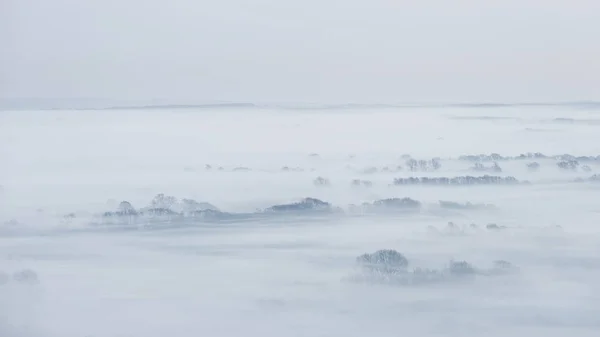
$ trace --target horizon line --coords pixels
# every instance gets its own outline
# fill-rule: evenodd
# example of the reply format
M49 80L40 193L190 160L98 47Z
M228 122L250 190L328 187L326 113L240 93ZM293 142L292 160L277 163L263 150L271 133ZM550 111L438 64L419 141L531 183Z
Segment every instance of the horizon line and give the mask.
M277 103L237 102L223 102L188 104L144 104L92 106L87 106L75 104L67 104L63 107L59 106L47 107L33 107L37 104L15 104L16 106L5 108L0 106L0 110L25 110L29 109L42 110L107 110L176 109L239 108L252 109L259 108L274 108L303 110L369 108L450 108L454 107L471 108L484 108L530 106L528 107L541 106L588 106L600 108L600 101L588 100L582 100L578 101L536 102L459 102L435 103L324 103L301 102L293 103L285 103L281 102Z

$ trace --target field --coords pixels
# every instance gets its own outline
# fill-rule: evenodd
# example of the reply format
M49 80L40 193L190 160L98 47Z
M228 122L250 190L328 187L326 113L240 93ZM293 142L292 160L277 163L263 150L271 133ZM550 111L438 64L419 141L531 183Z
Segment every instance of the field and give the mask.
M352 106L306 107L211 106L89 110L0 111L0 335L14 337L211 336L596 336L600 330L600 175L600 109L585 105L472 106ZM393 249L409 260L406 268L386 259L385 251L365 262L358 256ZM455 271L457 263L468 268Z

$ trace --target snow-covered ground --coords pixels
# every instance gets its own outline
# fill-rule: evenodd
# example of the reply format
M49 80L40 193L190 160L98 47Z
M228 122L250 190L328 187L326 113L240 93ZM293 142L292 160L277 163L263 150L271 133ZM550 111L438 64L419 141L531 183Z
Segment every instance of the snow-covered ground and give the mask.
M341 109L227 108L0 111L0 335L14 337L215 336L597 336L600 331L600 181L588 180L600 171L600 147L600 111L573 106L354 108ZM355 258L384 249L394 249L409 259L409 273L414 268L444 269L452 261L466 261L482 271L498 260L509 261L517 270L503 275L478 274L473 277L427 282L393 282L357 281L356 274L364 273ZM147 217L128 218L126 223L107 225L102 213L116 211L120 201L128 201L139 211L159 193L213 204L227 220L180 217L161 220L155 227ZM393 185L394 178L484 176L514 177L520 184L439 185L425 184ZM307 197L318 198L342 209L327 215L278 213L262 219L262 210L276 204L292 203ZM422 203L419 209L356 213L356 205L383 199L408 197ZM495 153L508 157L497 161L502 172L473 170L475 163L459 156ZM409 170L408 157L428 161L437 156L442 167ZM575 169L559 169L555 155L583 156ZM492 207L440 206L439 200ZM512 158L527 153L544 153L544 158ZM534 161L541 165L537 171L526 166ZM239 214L249 215L253 221L240 221ZM353 186L355 179L371 182ZM314 184L319 176L327 184Z

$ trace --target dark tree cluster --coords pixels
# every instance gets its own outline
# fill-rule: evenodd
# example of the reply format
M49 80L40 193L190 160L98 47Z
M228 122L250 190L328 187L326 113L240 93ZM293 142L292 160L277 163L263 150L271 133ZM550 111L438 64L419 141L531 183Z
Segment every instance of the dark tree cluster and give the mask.
M502 172L502 169L497 162L492 162L494 163L490 166L486 166L482 163L476 162L472 168L471 166L471 170L481 172L492 172L497 173Z
M304 172L304 169L297 167L291 167L285 166L281 168L282 171L289 172Z
M375 271L385 273L395 273L406 272L406 268L408 267L409 263L408 259L400 253L391 249L385 249L383 250L379 250L371 254L366 253L357 257L356 262L362 267L370 271Z
M494 153L487 155L488 154L469 155L465 155L459 156L459 160L477 162L498 161L504 160L508 160L509 158L496 153Z
M275 205L268 208L263 211L266 212L288 212L307 211L323 213L329 213L337 211L338 209L334 207L329 203L315 198L305 198L300 201L294 203L286 204Z
M417 209L421 208L421 202L410 198L404 197L406 198L391 198L383 199L375 201L371 204L370 208L374 209L383 208L407 209Z
M431 233L436 234L442 233L456 235L463 235L467 233L469 229L474 230L478 230L482 227L474 223L467 225L458 225L453 222L448 222L446 226L441 229L441 230L433 226L428 226L428 229ZM503 230L507 228L506 226L500 226L494 223L489 223L483 227L485 230L493 232Z
M516 160L533 159L545 159L568 160L577 160L583 162L589 162L600 161L600 155L594 156L574 156L569 154L555 155L552 156L543 154L538 152L534 153L529 152L515 156L503 156L497 153L488 154L466 155L459 156L459 160L479 162L494 161Z
M565 170L576 170L579 166L579 162L576 160L564 160L557 163L558 168Z
M600 155L594 156L575 156L568 154L556 155L552 156L546 155L542 153L536 152L538 153L529 153L521 154L517 156L503 156L499 154L495 153L489 154L467 155L459 156L459 160L475 162L487 162L498 161L519 160L523 160L530 159L528 160L547 159L554 159L560 161L567 161L590 162L600 163Z
M205 166L205 170L210 171L213 169L213 166L209 164L206 164ZM221 171L225 171L225 168L221 166L220 166L216 168L218 169L216 170Z
M530 153L521 154L515 157L513 158L515 159L521 159L519 160L528 159L544 159L549 157L539 152L533 153L528 152ZM505 157L508 159L514 159L510 157L509 157Z
M511 273L519 270L509 262L502 260L497 260L492 262L492 268L488 269L483 269L477 268L466 261L460 261L450 260L447 266L441 269L433 269L416 267L411 270L409 268L409 261L403 254L391 249L383 249L370 254L365 254L361 255L356 258L356 263L359 273L352 278L355 281L382 283L404 285L429 284L450 281L455 281L478 276L487 276Z
M382 172L399 172L403 170L403 167L401 166L396 166L395 168L391 168L386 166L381 169Z
M555 159L563 161L569 161L588 162L600 162L600 155L596 156L575 156L568 154L562 154L564 155L560 155L554 156Z
M494 209L497 208L493 205L489 204L474 204L470 202L462 203L455 202L449 201L444 201L440 200L439 203L440 207L448 209L456 209L483 210Z
M232 170L235 172L244 172L251 171L251 169L247 167L236 167Z
M133 207L131 203L127 201L120 202L116 211L106 212L103 214L103 218L121 217L125 217L129 218L141 216L152 217L175 217L200 215L204 212L220 212L218 208L211 204L203 202L198 202L192 199L185 199L179 200L175 197L166 195L161 193L155 196L151 201L148 207L137 210Z
M321 187L326 186L330 186L331 184L331 182L327 179L323 177L318 177L313 180L313 184L316 186L320 186Z
M472 275L476 274L476 269L469 263L465 261L455 261L451 260L449 264L448 271L451 275Z
M415 172L416 171L438 171L441 167L441 162L439 158L434 158L430 160L418 160L411 158L406 160L405 164L408 170Z
M504 177L485 175L483 176L462 176L450 178L448 177L420 177L398 178L394 179L393 184L396 185L447 185L451 186L474 185L515 185L520 183L515 177L509 176Z
M575 182L600 182L600 174L595 174L587 178L579 178L575 179Z
M401 211L417 211L421 209L422 205L419 201L409 198L389 198L374 201L370 203L366 202L360 205L350 205L350 211L354 212L365 213L391 213Z
M351 181L351 186L356 187L372 187L373 185L374 184L370 181L366 180L355 179Z
M494 230L494 231L503 229L507 228L504 226L500 226L494 223L491 223L486 225L486 229L490 230Z
M557 167L563 170L568 170L573 171L578 169L579 167L582 171L586 172L590 172L592 170L590 166L588 165L580 165L580 160L575 157L569 156L571 157L565 157L561 158L562 160L557 163Z
M403 170L402 166L391 167L387 166L380 168L376 168L378 167L370 166L372 167L367 167L358 171L363 174L374 174L380 172L387 172L385 173L394 172L399 172ZM349 166L347 168L351 169L353 168Z
M376 167L368 167L364 169L361 172L365 174L373 174L378 172L380 170Z
M545 159L550 157L538 152L536 153L531 153L527 153L521 154L517 156L503 156L497 153L488 154L468 155L459 156L459 160L478 162L503 161L513 160L536 159Z
M126 201L123 201L119 203L119 204L116 211L112 212L105 212L104 215L106 217L119 216L117 217L128 216L136 216L139 214L137 210L132 206L130 202Z

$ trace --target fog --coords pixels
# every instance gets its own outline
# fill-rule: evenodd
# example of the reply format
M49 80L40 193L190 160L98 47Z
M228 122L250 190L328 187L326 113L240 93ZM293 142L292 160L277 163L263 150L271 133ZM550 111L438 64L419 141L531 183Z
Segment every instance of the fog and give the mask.
M0 116L0 335L5 336L271 336L508 336L596 336L599 330L600 237L596 227L599 219L598 182L589 179L600 170L599 110L577 106L509 107L290 109L280 108L222 108L20 111L4 111ZM196 213L204 216L121 216L114 212L122 200L141 211L159 193L209 203L226 213ZM517 178L518 184L441 185L427 184L394 185L395 178L481 176L486 175ZM392 259L384 263L385 269L361 267L357 256L385 249L394 249L409 259L408 271L392 272ZM317 198L341 209L333 212L264 212L272 205L292 203L307 197ZM474 171L477 161L459 156L497 153L501 172ZM366 207L356 214L356 205L393 197L417 200L420 206ZM450 261L468 261L478 272L463 278L447 272ZM406 154L420 161L439 157L441 167L425 166L411 170ZM492 267L499 259L515 267L497 274ZM574 168L561 169L557 164L571 160L562 154L576 156ZM438 270L426 281L415 270ZM483 157L481 170L489 170L494 162ZM354 179L369 181L371 185L350 185ZM518 155L538 152L545 156L522 158ZM318 176L330 184L314 184ZM440 200L458 204L443 207ZM526 166L534 162L541 164L537 169Z
M597 19L600 4L595 0L557 1L396 1L386 0L356 1L316 0L284 2L273 0L176 1L56 0L3 0L0 9L0 96L4 107L66 107L90 105L120 105L164 103L204 103L213 101L355 103L455 102L519 102L600 100L600 47L596 41L600 26ZM31 99L53 99L42 104Z
M600 329L600 246L598 197L600 174L600 86L599 1L477 1L278 1L2 0L0 8L0 337L240 336L597 336Z

